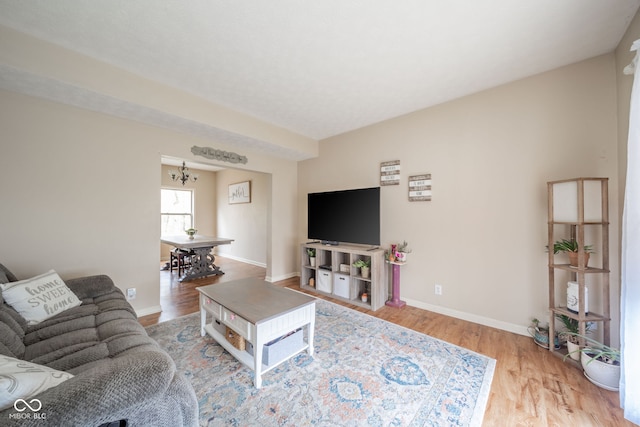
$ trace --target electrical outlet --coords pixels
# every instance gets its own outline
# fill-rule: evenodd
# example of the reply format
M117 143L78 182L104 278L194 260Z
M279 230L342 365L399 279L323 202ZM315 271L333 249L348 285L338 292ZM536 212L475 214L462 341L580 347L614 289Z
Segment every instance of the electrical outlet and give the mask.
M136 297L136 288L128 288L127 291L127 299L130 300L135 299Z
M442 285L436 284L435 285L435 289L434 291L436 295L442 295Z

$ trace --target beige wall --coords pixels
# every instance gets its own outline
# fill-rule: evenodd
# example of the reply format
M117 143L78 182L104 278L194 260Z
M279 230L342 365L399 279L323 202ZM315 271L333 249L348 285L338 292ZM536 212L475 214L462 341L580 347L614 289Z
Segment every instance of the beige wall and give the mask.
M0 67L6 75L5 85L50 99L62 99L65 105L0 90L0 125L3 131L0 137L0 165L6 177L21 177L0 180L0 195L14 204L0 204L0 260L22 278L54 267L65 277L96 273L110 274L120 288L137 287L139 296L131 303L141 315L158 310L159 295L158 256L159 252L160 160L162 156L197 161L206 165L229 166L191 154L191 147L195 145L235 152L247 156L250 162L235 168L271 174L273 189L267 217L268 235L278 236L267 243L267 278L278 280L296 274L297 214L297 162L265 154L263 147L276 147L279 152L315 155L318 149L317 141L211 103L199 97L140 77L99 61L0 26ZM98 109L113 110L113 116L68 106L76 103ZM172 131L176 122L188 123L189 133ZM159 127L135 122L151 117ZM219 140L248 143L240 147Z
M198 169L194 167L190 168L191 172L198 174L198 179L195 183L189 182L184 186L179 182L172 181L169 176L169 170L177 170L177 166L162 165L161 170L161 186L164 188L193 190L194 194L194 225L200 235L216 236L217 207L216 180L216 172L203 170ZM169 245L161 244L161 251L160 256L161 260L165 261L169 260L170 256L169 252L174 248Z
M218 253L234 259L260 266L266 266L267 260L267 245L268 241L267 224L271 191L271 178L269 174L229 169L217 172L217 204L218 208L217 227L220 236L234 239L233 244L221 246L217 248ZM251 181L251 203L233 204L228 203L228 185L245 181Z
M306 240L306 193L311 192L379 185L379 162L401 160L401 185L383 187L381 193L381 237L383 246L407 239L413 251L401 273L401 295L409 304L521 333L533 317L547 319L546 181L583 176L610 177L612 234L617 237L618 221L617 203L616 76L614 55L609 54L516 82L322 141L318 158L299 163L299 241ZM429 202L407 202L407 176L432 173L433 200ZM618 277L614 272L612 296L618 295ZM612 265L618 265L618 253L615 248L611 253ZM434 295L435 283L443 286L443 296Z
M47 102L13 93L0 91L0 125L2 129L0 167L5 176L0 182L0 193L4 202L0 204L0 232L2 243L0 247L0 261L22 279L54 268L64 278L95 274L109 274L121 289L138 288L138 298L132 302L137 309L157 308L159 303L158 269L159 227L159 191L160 155L152 142L155 137L161 137L161 131L121 120Z
M6 91L0 91L0 169L4 172L0 184L0 240L0 261L22 278L41 273L53 267L64 279L90 274L109 274L121 289L137 287L137 298L131 302L140 315L159 310L159 277L161 156L189 159L209 164L217 163L196 157L189 151L193 145L213 147L246 155L250 161L244 167L272 175L272 209L267 214L268 234L280 237L267 241L267 276L275 280L296 275L297 166L295 162L271 157L249 150L241 150L196 137Z
M88 101L97 108L106 103L119 118L7 91L0 91L0 167L5 177L0 181L0 194L5 201L0 206L0 261L22 278L54 268L65 278L97 273L109 274L120 288L137 287L137 298L131 302L140 315L159 310L159 217L162 156L221 166L229 165L192 155L191 147L195 145L236 152L248 157L249 163L236 168L271 174L273 188L270 209L267 214L268 236L279 236L266 244L267 277L276 280L296 274L297 162L265 154L261 147L278 146L282 151L308 155L317 154L317 142L281 128L207 102L200 98L142 78L101 62L0 26L0 66L7 74L4 83L56 99L59 91L69 91L66 103ZM240 148L218 140L193 135L211 135L206 132L181 133L166 129L176 117L196 128L209 130L218 135L239 135L239 139L252 141L254 148ZM161 128L128 119L128 112L137 117L150 114L158 120L170 120ZM15 76L25 76L35 87L23 87L25 81Z

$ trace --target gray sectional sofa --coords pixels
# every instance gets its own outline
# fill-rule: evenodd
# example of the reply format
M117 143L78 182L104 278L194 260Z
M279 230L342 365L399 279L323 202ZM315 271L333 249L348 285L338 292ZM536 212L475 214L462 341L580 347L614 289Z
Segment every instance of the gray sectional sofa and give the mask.
M35 396L42 406L36 415L24 410L24 405L17 410L15 405L0 412L0 426L29 425L99 426L105 424L140 426L183 426L198 425L198 405L193 388L183 375L177 372L174 362L146 333L137 320L136 314L121 292L107 276L101 275L68 280L64 282L82 302L81 306L74 307L36 325L30 325L0 296L0 355L23 360L73 374L73 377ZM12 283L18 279L0 263L0 271Z

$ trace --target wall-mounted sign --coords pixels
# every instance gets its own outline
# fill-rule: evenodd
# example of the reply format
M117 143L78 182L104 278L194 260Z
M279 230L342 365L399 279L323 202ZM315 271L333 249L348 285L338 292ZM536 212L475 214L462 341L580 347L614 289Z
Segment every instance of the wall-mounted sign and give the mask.
M409 183L409 201L430 201L432 196L431 185L431 174L424 174L422 175L410 176L408 181Z
M248 160L247 157L233 152L229 152L209 147L203 147L193 146L190 151L195 155L199 155L209 159L212 159L231 163L238 164L236 163L246 164Z
M246 181L240 183L230 184L228 188L229 198L229 204L247 203L251 203L251 188L250 181Z
M380 163L380 185L384 186L389 185L399 185L400 181L400 160L384 162Z

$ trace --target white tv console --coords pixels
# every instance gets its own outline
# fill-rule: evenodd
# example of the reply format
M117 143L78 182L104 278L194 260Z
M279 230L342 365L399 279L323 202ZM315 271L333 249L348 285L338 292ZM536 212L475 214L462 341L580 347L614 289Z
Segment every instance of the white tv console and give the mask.
M300 284L301 288L348 302L355 305L370 309L375 311L384 305L388 297L388 277L383 249L370 249L361 246L341 245L330 246L319 243L307 243L301 245L301 269ZM358 259L370 260L370 274L368 278L361 277L360 269L352 265ZM316 250L315 265L311 265L309 256L307 252L308 247ZM362 293L367 293L367 302L362 301Z

